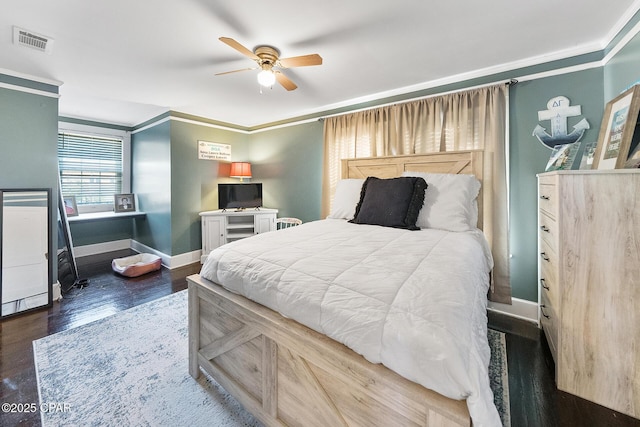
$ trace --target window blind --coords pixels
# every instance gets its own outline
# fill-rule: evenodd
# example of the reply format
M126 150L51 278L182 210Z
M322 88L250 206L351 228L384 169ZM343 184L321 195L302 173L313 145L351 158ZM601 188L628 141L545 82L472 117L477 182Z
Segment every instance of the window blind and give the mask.
M121 138L64 133L58 133L58 156L62 194L75 196L77 205L114 204L114 194L122 193L123 157L123 142Z

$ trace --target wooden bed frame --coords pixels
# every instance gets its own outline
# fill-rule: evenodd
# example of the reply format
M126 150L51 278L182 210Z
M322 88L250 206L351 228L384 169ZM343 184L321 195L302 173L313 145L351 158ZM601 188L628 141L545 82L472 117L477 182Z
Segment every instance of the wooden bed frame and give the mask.
M194 379L201 375L200 368L210 375L260 421L269 426L472 426L466 402L450 399L408 380L379 364L373 364L343 345L246 298L228 291L196 274L188 277L189 307L189 372ZM373 176L384 178L398 176L405 171L473 174L483 181L483 151L470 151L419 155L343 160L342 178L358 178Z

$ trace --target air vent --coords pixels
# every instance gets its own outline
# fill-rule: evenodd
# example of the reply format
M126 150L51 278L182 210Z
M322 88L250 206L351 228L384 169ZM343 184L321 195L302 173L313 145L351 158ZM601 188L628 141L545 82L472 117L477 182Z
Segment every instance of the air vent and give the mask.
M14 44L27 47L38 50L42 52L50 53L51 51L54 40L46 36L14 26L13 39Z

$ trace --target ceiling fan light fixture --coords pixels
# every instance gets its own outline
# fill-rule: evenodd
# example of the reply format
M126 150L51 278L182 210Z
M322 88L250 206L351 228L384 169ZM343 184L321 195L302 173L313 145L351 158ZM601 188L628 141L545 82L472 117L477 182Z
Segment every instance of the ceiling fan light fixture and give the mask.
M275 75L272 70L268 69L264 69L258 73L257 78L258 81L261 86L266 87L271 87L275 84L276 79Z
M323 61L319 54L313 54L284 58L280 58L280 52L275 48L271 46L265 45L258 46L252 51L233 39L228 37L220 37L219 40L249 58L256 62L261 71L257 75L261 94L263 87L271 88L276 82L289 92L296 89L297 85L276 68L288 68L321 65ZM220 75L255 69L256 68L246 68L244 69L219 73L215 74Z

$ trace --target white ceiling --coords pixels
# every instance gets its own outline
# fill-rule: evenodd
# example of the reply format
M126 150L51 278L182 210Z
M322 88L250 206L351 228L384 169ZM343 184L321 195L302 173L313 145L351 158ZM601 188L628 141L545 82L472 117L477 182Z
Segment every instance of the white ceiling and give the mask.
M415 0L376 1L354 0L326 0L319 2L292 0L120 0L98 1L76 0L0 0L0 70L62 82L59 115L132 126L172 110L249 128L346 105L431 87L440 82L478 76L603 49L639 7L640 0L437 1ZM277 85L260 93L255 70L215 77L215 73L255 66L254 62L218 40L220 36L231 37L250 49L263 44L276 46L284 57L317 53L323 57L324 65L284 70L285 74L297 84L299 89L289 92ZM13 25L55 39L50 55L12 44Z

